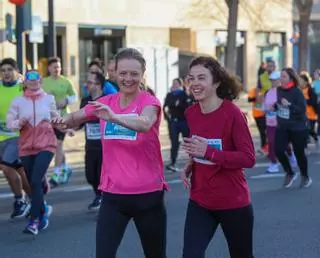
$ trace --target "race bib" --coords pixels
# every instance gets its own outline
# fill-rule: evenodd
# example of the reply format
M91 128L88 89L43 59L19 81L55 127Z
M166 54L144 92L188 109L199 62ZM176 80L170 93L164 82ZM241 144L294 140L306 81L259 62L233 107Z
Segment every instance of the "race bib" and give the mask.
M276 117L277 113L278 112L272 111L267 111L266 115L270 118L272 118Z
M14 136L18 133L17 132L13 132L7 128L6 123L5 121L0 121L0 133L1 135L10 136Z
M93 124L88 123L87 125L86 123L86 136L88 140L100 140L101 138L101 133L100 124L96 123L91 123Z
M133 141L137 140L137 132L133 130L129 129L117 124L107 121L105 126L104 133L104 139L115 140L124 140ZM125 115L121 115L124 116L139 116L136 114L127 114Z
M206 140L208 145L213 148L221 151L222 149L222 140L220 139L211 139L201 138L205 140ZM193 160L196 162L203 164L209 165L213 165L216 164L212 162L203 158L198 158L194 157Z
M290 117L290 111L288 107L280 106L279 104L278 108L278 112L277 113L278 117L279 117L283 119L289 119Z

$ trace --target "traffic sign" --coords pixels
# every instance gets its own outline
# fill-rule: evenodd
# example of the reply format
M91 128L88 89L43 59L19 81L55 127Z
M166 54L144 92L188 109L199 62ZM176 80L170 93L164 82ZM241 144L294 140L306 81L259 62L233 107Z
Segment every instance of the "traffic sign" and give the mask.
M29 39L30 43L42 43L44 42L43 27L42 21L40 16L32 16L32 29L29 35Z

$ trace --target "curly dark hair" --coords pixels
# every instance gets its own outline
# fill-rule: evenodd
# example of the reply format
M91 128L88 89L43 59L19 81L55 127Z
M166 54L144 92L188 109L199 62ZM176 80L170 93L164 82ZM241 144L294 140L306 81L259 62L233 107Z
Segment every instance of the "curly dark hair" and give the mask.
M286 72L288 75L291 81L293 81L295 86L298 87L300 86L300 81L299 76L295 70L293 68L287 67L288 68L283 68L282 71Z
M196 65L200 65L204 67L209 70L213 78L213 83L220 83L216 91L217 96L222 99L234 100L234 99L238 98L240 91L241 93L242 87L241 83L238 77L230 74L217 60L212 57L208 56L201 56L196 58L191 62L189 66L189 70Z

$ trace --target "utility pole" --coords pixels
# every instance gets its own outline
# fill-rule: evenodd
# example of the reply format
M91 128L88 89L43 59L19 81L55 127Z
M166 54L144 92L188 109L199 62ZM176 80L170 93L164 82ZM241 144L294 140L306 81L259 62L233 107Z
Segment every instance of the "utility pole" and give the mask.
M16 50L17 62L20 73L24 74L25 66L25 43L24 24L24 17L23 6L20 6L16 5Z
M56 30L54 22L54 0L48 0L48 54L47 52L48 57L52 57L57 55L56 40Z

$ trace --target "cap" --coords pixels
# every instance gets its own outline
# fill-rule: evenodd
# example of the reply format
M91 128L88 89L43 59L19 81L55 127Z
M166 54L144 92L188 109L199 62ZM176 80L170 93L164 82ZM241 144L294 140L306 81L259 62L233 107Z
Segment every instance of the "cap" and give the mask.
M280 71L275 71L271 73L269 77L270 80L276 80L280 79L281 75Z

